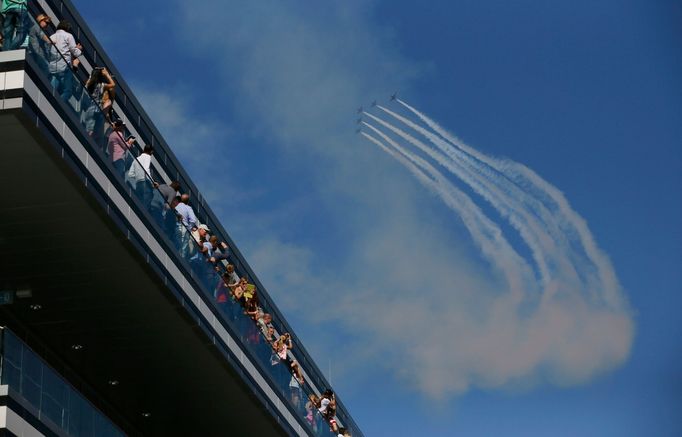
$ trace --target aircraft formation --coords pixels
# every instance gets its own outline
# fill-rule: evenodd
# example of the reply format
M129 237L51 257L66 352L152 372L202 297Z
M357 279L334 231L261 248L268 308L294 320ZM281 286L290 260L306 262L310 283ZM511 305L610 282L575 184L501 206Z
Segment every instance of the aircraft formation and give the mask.
M397 100L398 92L394 92L389 98L389 102L395 101ZM357 114L361 114L364 112L364 108L365 107L361 106L357 109ZM360 125L363 121L362 115L361 117L357 118L356 123L358 125ZM378 104L377 100L374 100L371 104L372 108L377 106ZM356 128L356 133L358 134L362 132L362 128L358 128L357 130Z

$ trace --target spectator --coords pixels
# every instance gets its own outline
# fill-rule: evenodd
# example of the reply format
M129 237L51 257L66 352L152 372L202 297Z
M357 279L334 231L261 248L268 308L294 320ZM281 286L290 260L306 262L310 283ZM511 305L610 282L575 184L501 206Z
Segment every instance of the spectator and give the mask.
M27 7L27 0L3 0L2 7L0 11L3 17L2 34L3 32L3 50L8 51L18 49L24 41L26 37L26 33L27 25L26 21Z
M228 264L227 268L226 266L226 271L224 275L225 276L227 277L227 285L232 291L239 284L240 280L239 276L236 273L233 265L232 264Z
M153 153L153 149L150 145L146 145L142 153L138 156L137 160L133 161L128 172L128 178L135 191L137 196L143 203L148 209L151 204L153 184L154 184L151 174L151 158Z
M202 264L203 266L205 281L204 281L208 288L212 289L215 288L218 278L217 273L219 273L220 269L218 265L216 265L216 253L219 249L219 240L217 236L213 235L208 238L208 241L204 242L205 255L209 258L204 260L204 256L200 256L201 261L205 261Z
M255 285L251 284L247 284L244 288L243 294L244 302L247 303L254 299L256 296L257 291Z
M244 277L240 278L236 284L234 284L234 278L231 277L230 281L229 286L231 290L231 299L232 303L231 308L231 316L233 320L237 320L242 312L242 305L244 305L243 298L243 291L247 284L248 286L247 279Z
M308 397L308 401L305 406L306 412L305 420L310 424L314 431L317 435L318 426L318 422L317 417L315 413L320 406L320 399L316 395L311 393Z
M236 301L243 305L246 303L243 297L244 292L248 283L246 278L242 277L237 285L234 287L233 291L233 295Z
M182 194L179 202L175 208L178 221L176 227L176 242L182 256L187 258L189 253L190 232L197 224L197 218L191 206L189 206L189 194Z
M219 281L214 291L214 295L216 302L222 306L228 302L230 293L227 283L229 279L225 271L222 276L222 280Z
M65 102L68 102L73 94L73 74L70 70L74 59L78 58L81 54L82 46L76 43L71 32L71 24L65 20L61 20L58 26L56 33L50 37L53 47L49 64L49 71L52 76L51 78L52 86Z
M327 420L334 417L335 411L335 397L333 391L327 388L320 398L320 405L318 408L319 413Z
M255 323L248 323L246 331L246 337L249 342L253 344L260 343L261 336L258 328ZM244 309L244 314L248 317L253 321L256 321L259 315L260 309L256 300L253 299L247 303Z
M286 361L288 357L287 352L293 348L291 337L289 333L284 333L276 340L273 346L278 356L282 361Z
M338 435L339 428L335 418L333 416L332 418L328 420L329 425L330 429L334 435Z
M270 345L271 344L272 344L275 338L275 330L273 326L271 325L269 325L267 330L266 339Z
M269 313L264 313L261 308L259 315L258 313L257 323L264 337L270 342L273 340L269 336L269 328L272 327L272 317Z
M245 308L245 314L249 317L256 323L259 317L259 313L263 311L258 307L257 301L254 299L249 300L251 301L247 301Z
M122 120L117 120L112 124L113 130L109 136L108 139L107 149L117 173L123 178L125 176L126 160L126 155L135 142L136 138L134 136L130 136L125 140L123 139L124 134L125 124Z
M169 184L156 184L157 191L154 194L152 205L152 209L155 217L162 226L167 236L171 236L175 231L176 218L175 214L170 212L172 210L177 206L179 193L181 187L179 181L174 181Z
M84 114L84 125L89 134L95 141L98 145L102 146L102 138L104 134L104 121L110 119L109 113L113 105L113 91L116 85L111 75L107 69L102 67L96 67L92 72L85 85L85 90L91 98L84 103L87 107Z
M192 240L189 245L188 250L188 254L190 261L195 262L195 263L200 261L204 264L205 259L200 255L204 253L209 257L212 249L208 241L207 236L210 231L209 227L203 223L198 226L192 228L191 232Z
M296 360L293 360L291 364L291 371L292 375L289 384L290 391L292 404L297 408L295 409L300 409L302 400L302 387L305 383L301 368Z
M37 62L42 70L46 73L48 72L48 60L50 59L51 41L46 34L48 25L51 21L50 17L44 14L41 14L36 17L36 24L32 25L29 31L29 51Z
M156 186L162 198L160 203L164 205L163 211L163 215L166 215L166 212L175 207L177 203L181 186L178 181L174 181L169 184L157 184Z
M214 249L209 262L215 264L217 269L219 267L219 263L226 262L229 255L228 253L229 247L226 243L221 241L215 235L215 241L213 244Z

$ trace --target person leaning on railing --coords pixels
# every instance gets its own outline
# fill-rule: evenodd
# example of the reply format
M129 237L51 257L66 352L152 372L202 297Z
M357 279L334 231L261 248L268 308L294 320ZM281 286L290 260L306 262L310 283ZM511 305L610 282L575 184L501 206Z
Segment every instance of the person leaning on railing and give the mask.
M132 135L125 140L123 139L125 124L122 120L116 120L112 125L113 130L108 138L107 149L110 157L118 175L123 179L125 175L126 165L125 161L127 153L135 142L136 138Z
M0 10L2 17L3 50L8 51L18 49L25 40L27 33L27 0L2 0L2 6Z
M296 360L292 360L291 365L291 373L292 375L289 384L291 399L292 404L298 409L300 409L303 400L302 395L302 386L306 383L304 378L300 366Z
M175 208L177 218L176 231L176 243L181 255L185 258L187 258L189 253L189 244L196 244L191 240L190 231L197 226L198 221L193 209L189 204L189 194L181 194L180 201Z
M143 203L146 208L150 208L152 198L154 181L150 179L151 175L151 159L153 152L152 146L146 145L143 151L136 160L133 161L128 172L128 179L133 187L138 197Z
M154 217L163 228L165 234L169 236L174 235L175 231L175 227L177 222L175 214L172 210L176 207L179 201L179 192L181 188L179 181L174 181L169 184L156 184L155 187L157 190L154 195L151 207Z
M63 100L67 103L73 94L73 84L74 76L70 69L75 59L82 55L82 47L80 43L77 44L71 32L72 28L71 24L67 20L62 20L57 27L57 31L50 38L53 45L52 51L50 56L49 69L52 85Z
M47 34L48 26L51 21L50 17L44 14L39 14L36 18L36 22L31 27L29 31L29 44L28 48L30 53L33 54L42 71L48 74L48 59L50 59L50 54L52 43Z

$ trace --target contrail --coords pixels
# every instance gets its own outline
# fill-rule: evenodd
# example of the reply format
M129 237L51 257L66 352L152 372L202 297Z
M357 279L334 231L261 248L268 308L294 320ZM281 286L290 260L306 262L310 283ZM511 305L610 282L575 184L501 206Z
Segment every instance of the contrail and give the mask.
M445 201L446 205L458 213L470 233L488 259L489 259L504 272L513 294L521 298L528 281L532 277L531 270L527 264L512 247L504 237L500 228L485 215L470 197L455 187L434 167L423 159L411 153L404 148L374 126L364 121L363 124L373 131L408 160L410 165L423 173L423 177L418 177L421 182L433 190ZM415 169L408 166L414 175ZM432 179L427 178L427 173Z
M577 235L581 247L588 260L595 266L598 278L602 286L602 297L607 304L613 308L621 308L625 305L619 293L620 286L614 270L608 257L598 248L590 231L584 219L574 211L561 191L546 181L528 167L510 160L503 160L490 157L467 145L462 141L445 130L427 116L400 99L395 100L414 114L429 127L444 139L484 164L489 166L499 172L522 189L531 190L535 198L546 204L548 209L553 212L554 220L558 227L563 228L565 233ZM580 255L572 251L567 255L574 259Z
M510 223L519 233L530 249L539 271L543 285L548 284L551 278L545 255L546 251L541 247L542 243L541 238L544 233L542 229L533 218L525 211L517 207L509 202L509 197L504 195L496 185L483 178L479 177L468 167L455 160L451 161L422 142L398 128L383 120L369 113L364 114L395 133L424 152L463 181L486 200L502 215L508 219Z

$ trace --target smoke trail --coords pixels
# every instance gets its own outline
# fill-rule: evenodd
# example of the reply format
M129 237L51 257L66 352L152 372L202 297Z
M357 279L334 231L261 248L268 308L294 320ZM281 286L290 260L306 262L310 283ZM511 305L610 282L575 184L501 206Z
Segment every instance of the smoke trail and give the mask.
M620 286L614 270L607 256L598 248L590 231L584 219L573 210L563 193L526 166L512 161L492 158L467 145L462 141L442 128L434 121L402 100L396 100L410 111L443 138L484 164L496 170L513 182L519 187L530 191L539 200L545 203L555 216L555 222L561 228L567 228L564 232L569 234L574 233L578 236L580 247L588 259L595 267L602 292L600 296L607 305L615 309L627 307L620 294ZM580 254L572 253L568 256L574 258Z
M489 189L504 193L500 202L505 203L524 220L537 243L543 247L542 254L536 252L522 233L522 236L533 252L545 285L548 281L547 270L544 266L548 264L555 270L560 271L565 283L580 283L579 272L575 264L579 263L574 252L570 248L570 243L564 230L560 229L559 222L553 213L538 199L523 190L507 177L495 169L448 142L434 133L420 126L408 119L378 104L380 109L427 138L433 144L455 162L459 162L471 172L482 177L481 183L485 184ZM553 288L548 288L547 298L551 295ZM541 258L545 263L537 261ZM486 156L479 154L483 159ZM560 253L562 256L553 256Z
M550 282L551 277L547 261L546 253L550 253L554 249L546 237L546 233L533 217L513 202L512 198L501 191L500 187L479 175L471 165L467 165L460 160L449 160L444 156L427 146L422 142L398 128L371 114L364 113L369 117L381 124L424 152L463 181L486 200L502 215L508 219L510 223L519 233L530 249L539 270L544 287Z
M502 232L496 224L489 219L485 215L470 197L452 185L439 171L426 161L408 151L374 126L363 121L363 124L373 131L419 169L423 170L433 178L433 182L426 182L420 177L420 181L436 191L451 209L459 214L472 237L479 246L486 257L494 263L504 273L513 294L520 297L532 276L531 271L526 262L520 257L503 236Z

